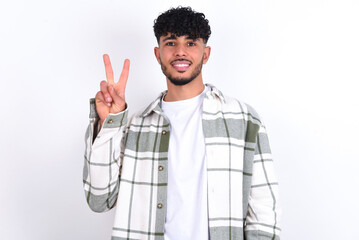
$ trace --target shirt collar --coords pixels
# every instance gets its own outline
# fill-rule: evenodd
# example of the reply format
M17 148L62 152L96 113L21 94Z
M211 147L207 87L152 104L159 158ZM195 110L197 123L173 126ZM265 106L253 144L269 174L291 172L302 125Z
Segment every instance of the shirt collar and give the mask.
M143 117L147 117L150 113L155 112L159 114L162 114L163 112L160 105L162 97L163 99L164 95L166 95L168 91L167 90L162 92L161 92L157 98L144 110L140 116ZM214 86L210 84L205 84L205 86L209 87L210 90L206 93L205 98L211 99L218 98L224 103L225 101L224 95L223 95L221 91L220 91Z

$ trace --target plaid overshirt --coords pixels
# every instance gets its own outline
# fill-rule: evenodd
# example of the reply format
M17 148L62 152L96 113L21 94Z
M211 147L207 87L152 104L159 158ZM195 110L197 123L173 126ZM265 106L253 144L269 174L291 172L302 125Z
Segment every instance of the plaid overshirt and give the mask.
M97 212L107 211L117 205L112 236L112 240L135 239L159 240L164 238L167 197L167 174L169 137L171 133L170 123L161 110L161 99L166 92L164 92L142 112L135 114L127 124L127 110L118 114L110 114L105 121L99 134L95 132L98 119L93 99L91 103L90 123L86 133L86 145L83 180L86 199L91 209ZM212 85L206 84L211 89L206 93L203 103L202 125L205 139L208 182L208 196L209 235L211 240L235 239L260 240L279 239L280 229L278 223L278 185L274 172L272 158L265 128L255 110L248 105L232 98L226 97Z

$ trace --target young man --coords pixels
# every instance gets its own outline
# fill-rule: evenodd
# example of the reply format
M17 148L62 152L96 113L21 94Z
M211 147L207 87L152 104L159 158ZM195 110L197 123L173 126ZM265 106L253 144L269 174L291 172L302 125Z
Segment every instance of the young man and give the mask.
M101 82L101 89L91 103L90 123L86 136L86 148L84 172L84 188L88 204L95 212L103 212L116 206L116 214L112 236L112 240L129 239L165 239L169 240L238 239L279 239L277 195L277 186L266 131L258 115L251 107L232 98L226 97L215 87L209 84L203 85L201 68L209 59L211 48L206 45L211 32L207 21L202 13L198 13L189 8L174 8L160 15L155 22L154 29L158 44L154 50L156 58L159 63L166 78L168 90L164 92L144 110L135 115L127 122L127 108L125 100L125 87L129 70L129 60L125 60L119 82L115 83L109 57L104 55L107 82Z

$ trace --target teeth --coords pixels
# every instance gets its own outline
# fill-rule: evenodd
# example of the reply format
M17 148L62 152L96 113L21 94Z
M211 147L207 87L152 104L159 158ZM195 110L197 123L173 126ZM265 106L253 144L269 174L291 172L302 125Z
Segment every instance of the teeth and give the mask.
M190 65L188 64L177 64L173 66L180 67L186 67Z

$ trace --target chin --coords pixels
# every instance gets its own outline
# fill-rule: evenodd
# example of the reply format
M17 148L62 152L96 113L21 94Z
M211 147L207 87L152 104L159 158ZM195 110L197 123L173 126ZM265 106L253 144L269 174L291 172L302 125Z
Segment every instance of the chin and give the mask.
M176 79L169 79L169 81L173 84L177 86L183 86L191 82L193 80L183 79L180 80Z

